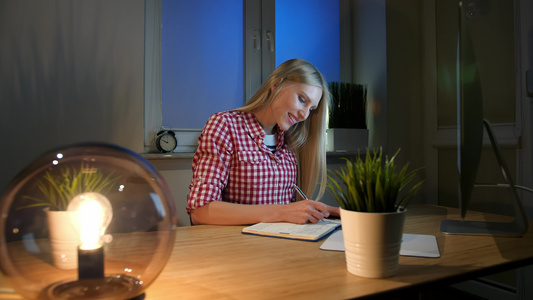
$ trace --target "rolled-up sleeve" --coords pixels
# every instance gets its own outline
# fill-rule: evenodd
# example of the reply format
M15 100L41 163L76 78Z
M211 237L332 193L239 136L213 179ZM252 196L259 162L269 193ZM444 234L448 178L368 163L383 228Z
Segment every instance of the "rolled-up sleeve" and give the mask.
M230 139L229 128L227 122L223 116L215 113L207 122L198 140L198 148L193 158L192 165L193 176L189 188L188 200L186 209L189 214L192 210L205 205L213 201L220 201L222 192L227 184L231 161L232 144Z

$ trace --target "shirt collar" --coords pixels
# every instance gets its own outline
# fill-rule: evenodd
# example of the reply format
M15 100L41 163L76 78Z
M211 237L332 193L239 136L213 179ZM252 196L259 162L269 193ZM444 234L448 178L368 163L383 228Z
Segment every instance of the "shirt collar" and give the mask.
M250 135L253 139L259 138L263 139L265 135L265 133L261 125L253 113L244 111L241 111L246 127ZM277 127L278 137L278 145L284 143L284 131L283 131Z

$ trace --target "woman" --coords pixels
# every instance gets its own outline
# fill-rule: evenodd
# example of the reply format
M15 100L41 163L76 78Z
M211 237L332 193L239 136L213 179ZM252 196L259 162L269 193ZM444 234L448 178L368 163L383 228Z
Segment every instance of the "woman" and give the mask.
M301 59L293 59L281 64L269 77L245 106L235 110L216 113L208 120L198 140L198 148L193 159L193 176L188 197L187 209L193 224L209 224L232 225L268 222L316 223L324 217L339 216L339 209L311 200L294 201L296 183L308 195L313 195L318 184L318 199L324 194L326 180L325 139L327 106L329 102L329 95L326 82L320 72L310 63Z

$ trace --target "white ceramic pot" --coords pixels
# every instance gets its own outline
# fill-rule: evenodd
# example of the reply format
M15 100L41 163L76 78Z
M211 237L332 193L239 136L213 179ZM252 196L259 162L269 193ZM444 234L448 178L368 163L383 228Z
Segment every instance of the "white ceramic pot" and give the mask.
M77 251L80 241L79 233L75 228L72 223L70 215L76 212L58 211L51 211L47 210L46 213L49 233L49 237L51 248L52 259L54 266L60 269L78 269Z
M397 272L406 210L403 209L397 212L385 213L380 213L358 212L345 210L341 208L341 218L347 268L349 272L355 275L368 278L382 278L392 276Z
M367 129L336 128L329 128L326 132L326 151L331 152L336 152L341 151L341 152L362 150L364 152L368 146L368 142L369 130Z

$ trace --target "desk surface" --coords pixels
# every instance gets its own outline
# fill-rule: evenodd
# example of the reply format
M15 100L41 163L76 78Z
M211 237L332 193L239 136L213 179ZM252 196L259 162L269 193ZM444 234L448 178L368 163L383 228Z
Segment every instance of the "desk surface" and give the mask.
M439 232L440 221L444 219L459 219L458 209L413 204L409 207L404 233L429 234L437 236L441 258L400 257L399 270L395 276L383 279L367 279L350 274L346 269L344 253L318 249L323 242L308 242L240 234L243 226L195 226L178 228L174 250L168 263L159 277L147 290L145 299L266 299L279 298L302 299L344 299L398 291L411 288L420 288L433 284L448 284L526 265L533 263L533 225L523 238L479 236L445 235ZM477 220L491 219L491 216L470 212L466 219Z

